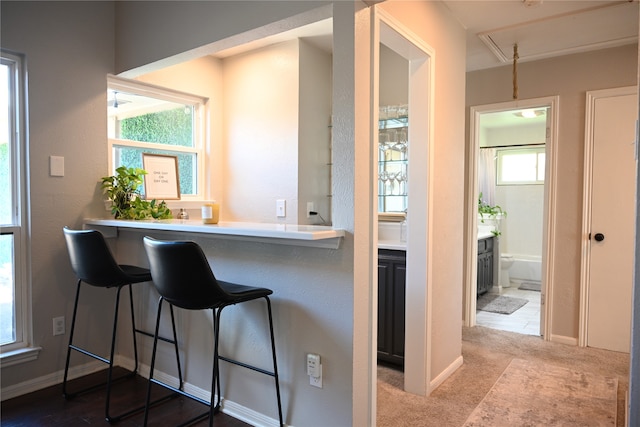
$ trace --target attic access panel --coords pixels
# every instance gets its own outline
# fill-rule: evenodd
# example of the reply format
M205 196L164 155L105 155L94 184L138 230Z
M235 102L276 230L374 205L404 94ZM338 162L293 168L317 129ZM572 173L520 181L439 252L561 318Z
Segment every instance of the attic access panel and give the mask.
M633 43L637 41L638 27L638 19L637 2L594 7L575 12L570 12L563 14L479 33L478 36L496 56L503 63L511 62L513 57L513 44L518 43L519 61L535 60L543 58L617 46ZM553 46L553 50L549 50L549 46Z

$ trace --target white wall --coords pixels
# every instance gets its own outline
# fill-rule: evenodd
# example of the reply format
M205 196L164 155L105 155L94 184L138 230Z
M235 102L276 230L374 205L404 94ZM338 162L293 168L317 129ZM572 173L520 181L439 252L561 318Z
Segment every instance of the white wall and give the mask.
M529 257L540 257L542 253L543 207L544 203L544 185L510 185L496 187L496 203L508 214L501 222L500 252L515 255L523 255Z
M409 65L407 60L382 43L380 45L380 75L379 102L380 106L408 104L409 96L408 97L409 81Z
M331 73L332 65L331 55L303 40L300 40L299 80L300 84L299 90L298 177L298 224L322 224L322 218L330 225L331 219L331 129L332 77ZM307 218L307 202L312 202L320 217L313 217Z
M544 185L496 185L495 204L499 205L508 215L501 221L500 252L529 257L540 257L542 253L542 244L544 197ZM530 125L521 125L491 128L486 129L480 142L480 147L503 146L513 146L545 143L546 124L542 123Z
M222 219L240 221L298 223L298 188L299 42L295 40L270 46L243 54L223 59L223 97L224 133L223 137L225 149L224 164L224 203L222 207ZM284 199L289 203L285 218L276 218L276 199Z

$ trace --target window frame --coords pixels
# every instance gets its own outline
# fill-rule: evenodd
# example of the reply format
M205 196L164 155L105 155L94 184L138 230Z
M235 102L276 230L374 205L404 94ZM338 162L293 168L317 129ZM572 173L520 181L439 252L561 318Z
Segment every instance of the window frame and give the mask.
M153 150L160 150L164 152L192 154L196 155L196 194L181 194L180 201L205 201L209 183L205 182L207 160L206 140L207 130L206 121L208 105L208 98L182 92L134 80L127 79L112 75L107 75L107 88L134 94L161 99L167 101L193 106L194 128L194 147L188 147L136 141L116 138L108 138L108 169L110 174L115 174L115 147L122 147ZM166 202L171 205L171 201Z
M517 146L506 148L501 148L496 150L496 186L521 185L544 185L544 173L542 180L538 179L540 172L540 165L545 168L545 160L540 161L540 154L544 154L546 157L546 148L544 144L539 145L521 146ZM536 154L536 180L506 181L502 180L503 158L504 155L512 155L517 153L526 154Z
M25 55L9 51L5 49L0 49L1 63L10 67L11 73L9 95L13 100L9 108L9 124L11 151L11 160L12 176L18 177L11 182L13 219L11 224L1 224L0 235L13 235L14 279L15 341L0 346L0 359L3 367L33 360L38 357L40 348L33 345L31 294L30 255L30 215L28 169L28 125L27 91L28 86Z

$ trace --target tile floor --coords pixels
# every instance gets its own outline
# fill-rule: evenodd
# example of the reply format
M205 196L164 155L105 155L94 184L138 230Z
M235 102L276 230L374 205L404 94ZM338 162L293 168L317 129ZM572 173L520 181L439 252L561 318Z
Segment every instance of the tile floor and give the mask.
M513 283L511 287L502 289L501 295L527 299L529 302L519 309L510 315L494 313L478 310L476 313L476 324L480 326L530 335L540 335L540 292L523 290L518 289L517 284Z

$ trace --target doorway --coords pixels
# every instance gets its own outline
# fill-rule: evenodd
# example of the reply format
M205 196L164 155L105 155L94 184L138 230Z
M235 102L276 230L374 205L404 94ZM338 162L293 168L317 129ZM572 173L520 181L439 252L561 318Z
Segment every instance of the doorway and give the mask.
M424 396L431 392L430 375L430 313L427 306L431 290L428 274L430 259L428 252L429 242L424 236L429 235L429 219L431 215L429 199L431 182L430 178L433 112L432 103L433 50L384 11L377 8L374 10L375 26L373 43L375 47L373 63L380 65L380 49L389 49L402 58L409 65L405 68L408 87L403 89L408 93L408 131L406 175L406 201L407 217L405 247L406 264L404 330L404 391ZM378 194L379 141L374 137L372 189L374 194ZM380 68L376 66L373 73L373 104L377 113L380 102ZM372 299L374 306L372 312L377 313L378 297ZM377 252L371 265L378 265ZM378 124L378 114L374 113L374 123ZM379 135L377 125L372 135ZM373 216L379 218L377 208ZM377 232L378 224L377 218L374 223Z
M492 252L493 258L492 270L494 274L486 294L493 294L492 298L504 295L527 300L523 302L535 310L535 303L539 303L539 314L535 314L535 327L526 327L527 319L532 314L523 312L522 319L513 318L519 324L510 327L503 314L496 315L502 320L489 325L492 314L487 317L483 311L480 316L485 325L497 329L515 330L522 326L522 330L517 332L548 337L550 297L552 288L553 252L553 239L555 179L558 97L542 98L471 107L467 198L469 213L467 220L464 304L464 324L469 327L479 324L477 313L478 289L478 258L479 238L488 236L493 238ZM502 132L508 137L487 143L487 133L483 126L483 119L506 120L512 123L530 112L544 125L542 137L532 141L513 136L526 133ZM486 193L480 197L482 189L487 187L479 182L479 166L481 146L492 146L491 150L487 148L484 157L488 157L498 175L491 177L491 181L501 185L500 191L488 197ZM530 177L510 176L504 165L509 163L508 159L533 163L535 168ZM484 205L501 208L500 203L505 204L506 215L498 215L487 231L487 220L476 215L480 199ZM539 222L537 230L524 239L515 236L525 221ZM526 208L521 202L538 198L539 216L526 215ZM500 258L515 265L514 257L518 262L513 279L504 280L513 267L502 271ZM539 282L539 296L518 290L517 288L534 289ZM537 185L524 181L531 179L543 185ZM531 193L529 197L523 192L526 186ZM511 204L505 201L510 197L516 197ZM511 206L512 214L510 219L507 206ZM506 237L511 232L511 241Z

